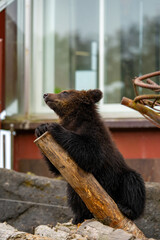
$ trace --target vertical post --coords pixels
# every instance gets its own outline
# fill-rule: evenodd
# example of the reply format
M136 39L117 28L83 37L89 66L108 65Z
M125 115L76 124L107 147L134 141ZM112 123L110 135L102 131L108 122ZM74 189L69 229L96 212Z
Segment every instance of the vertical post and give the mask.
M5 81L4 83L5 79L5 18L6 14L5 13L5 9L0 12L0 114L4 109L4 102L5 98L4 100L5 88ZM1 124L0 127L1 129Z
M105 53L104 44L104 6L105 8L104 0L100 0L99 3L99 87L103 93L104 91L104 51ZM102 104L102 101L101 102Z
M143 1L141 0L139 3L139 51L140 55L139 60L139 76L143 75L142 74L142 59L143 43ZM139 90L142 92L142 89Z
M11 149L10 147L11 151L11 157L10 155L11 163L11 169L14 169L14 134L15 136L14 128L14 124L10 124L10 133L11 145Z
M0 115L2 111L2 39L0 39ZM1 128L1 116L0 118L0 130Z
M24 70L24 100L25 98L24 108L25 114L28 115L29 106L30 94L30 90L29 92L30 86L30 57L31 39L31 6L31 2L30 0L26 0L25 3L25 60L24 65L25 63Z

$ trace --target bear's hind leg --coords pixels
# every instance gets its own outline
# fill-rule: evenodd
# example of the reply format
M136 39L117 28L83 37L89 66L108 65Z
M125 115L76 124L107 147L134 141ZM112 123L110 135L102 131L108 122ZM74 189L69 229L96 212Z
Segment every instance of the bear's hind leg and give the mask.
M132 220L136 219L137 218L137 214L135 213L134 212L134 211L126 206L120 205L122 204L117 204L118 207L123 214L124 215L128 218Z
M145 203L145 187L144 182L140 175L134 171L129 171L122 175L122 177L123 177L119 191L119 194L120 198L116 201L119 208L124 215L130 219L133 220L137 219L143 212L144 211Z

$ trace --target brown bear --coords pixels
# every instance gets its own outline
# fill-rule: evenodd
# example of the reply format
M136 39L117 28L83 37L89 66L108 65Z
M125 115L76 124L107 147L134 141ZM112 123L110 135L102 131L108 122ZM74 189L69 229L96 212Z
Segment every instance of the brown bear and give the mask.
M140 175L128 166L127 165L123 157L115 145L110 134L109 130L105 125L98 112L96 104L102 97L102 92L97 89L93 90L83 91L70 90L55 94L44 94L44 99L46 103L59 117L59 123L43 124L38 127L35 132L37 137L41 136L45 131L49 131L53 137L68 153L77 164L85 171L93 174L94 176L106 191L114 200L123 214L130 219L134 220L140 216L144 210L145 200L145 189L144 182ZM68 189L67 194L68 198L68 202L74 214L73 224L81 223L85 219L89 219L93 217L81 199L68 183ZM46 159L52 172L59 173L57 169L52 165L48 159Z

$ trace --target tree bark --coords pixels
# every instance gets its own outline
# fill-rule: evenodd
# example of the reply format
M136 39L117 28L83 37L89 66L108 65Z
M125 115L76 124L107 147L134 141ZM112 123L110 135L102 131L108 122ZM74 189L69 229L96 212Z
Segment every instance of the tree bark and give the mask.
M125 97L123 97L121 103L121 104L133 109L139 112L140 113L155 125L159 128L160 128L160 116L159 112L157 112L154 110L138 102L135 102L135 101Z
M80 168L69 156L63 148L56 143L51 135L47 132L40 137L35 140L35 142L40 149L43 153L59 171L66 180L68 182L81 198L95 218L107 225L108 225L114 228L120 228L127 231L127 232L131 233L136 237L140 239L147 239L141 231L137 227L134 223L122 215L116 204L113 200L102 187L92 174L87 173Z

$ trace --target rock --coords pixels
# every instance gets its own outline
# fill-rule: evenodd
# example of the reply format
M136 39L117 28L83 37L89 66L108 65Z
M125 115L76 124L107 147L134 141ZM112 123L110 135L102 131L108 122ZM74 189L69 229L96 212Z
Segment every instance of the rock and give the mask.
M153 237L157 239L160 239L160 183L155 183L147 182L146 185L146 197L147 197L146 201L146 205L144 213L139 219L135 221L135 223L144 233L147 237Z
M71 236L74 237L72 238L76 237L71 235L75 235L75 234L77 230L77 226L72 224L71 221L67 223L61 223L63 224L57 223L58 224L54 227L49 225L47 226L43 225L36 227L34 233L37 235L44 236L48 237L53 238L56 240L61 240L72 239Z
M132 234L130 234L120 229L118 229L116 230L97 221L93 220L87 220L78 228L77 233L81 234L82 236L86 236L90 239L95 240L130 240L135 239Z
M73 216L70 210L67 206L66 195L66 182L61 180L57 180L44 177L33 176L5 169L0 169L0 223L5 221L10 224L14 227L21 231L32 233L34 228L40 225L44 225L49 224L55 226L57 222L63 223L69 221ZM146 191L147 195L145 211L142 217L135 221L136 225L142 230L147 237L153 238L160 239L160 183L146 183ZM61 225L61 227L68 227L65 225ZM92 230L91 226L87 226L91 228Z
M0 169L0 219L1 222L5 221L21 231L25 231L33 234L33 229L37 226L43 224L50 224L54 225L58 222L65 222L71 219L72 215L70 210L67 206L66 195L65 191L66 187L66 182L61 180L49 179L49 178L33 176L26 174L13 171L5 169Z
M112 232L109 236L108 240L134 240L135 239L132 234L126 232L120 229L116 229L116 230Z
M65 223L61 223L63 224L58 223L55 227L43 225L36 227L34 235L23 232L21 232L5 223L0 223L0 240L139 240L134 237L130 234L120 229L114 229L102 224L94 219L90 220L88 220L83 223L79 226L71 224L71 222Z
M0 239L3 240L7 240L9 237L10 236L15 232L18 231L16 229L6 223L0 223Z
M54 238L56 240L66 240L68 237L70 232L68 232L61 230L57 229L54 227L52 228L48 226L42 225L38 227L35 230L35 234L38 235L47 237L52 238Z
M124 231L120 229L114 229L105 225L94 219L90 219L92 220L87 220L80 225L81 226L69 225L65 225L69 227L64 228L64 224L57 224L54 228L47 226L49 227L43 226L38 226L35 230L35 234L37 235L49 237L55 237L56 240L66 240L70 239L81 240L138 240L131 234Z
M16 229L6 223L0 223L0 240L54 240L54 238L50 239L52 238L43 237L30 234L24 232L20 232Z
M77 233L82 235L83 236L87 236L91 239L95 239L96 240L100 239L104 239L110 234L113 232L113 228L109 227L110 226L105 226L101 223L97 221L91 220L87 220L83 223L82 223L80 227L78 228Z

